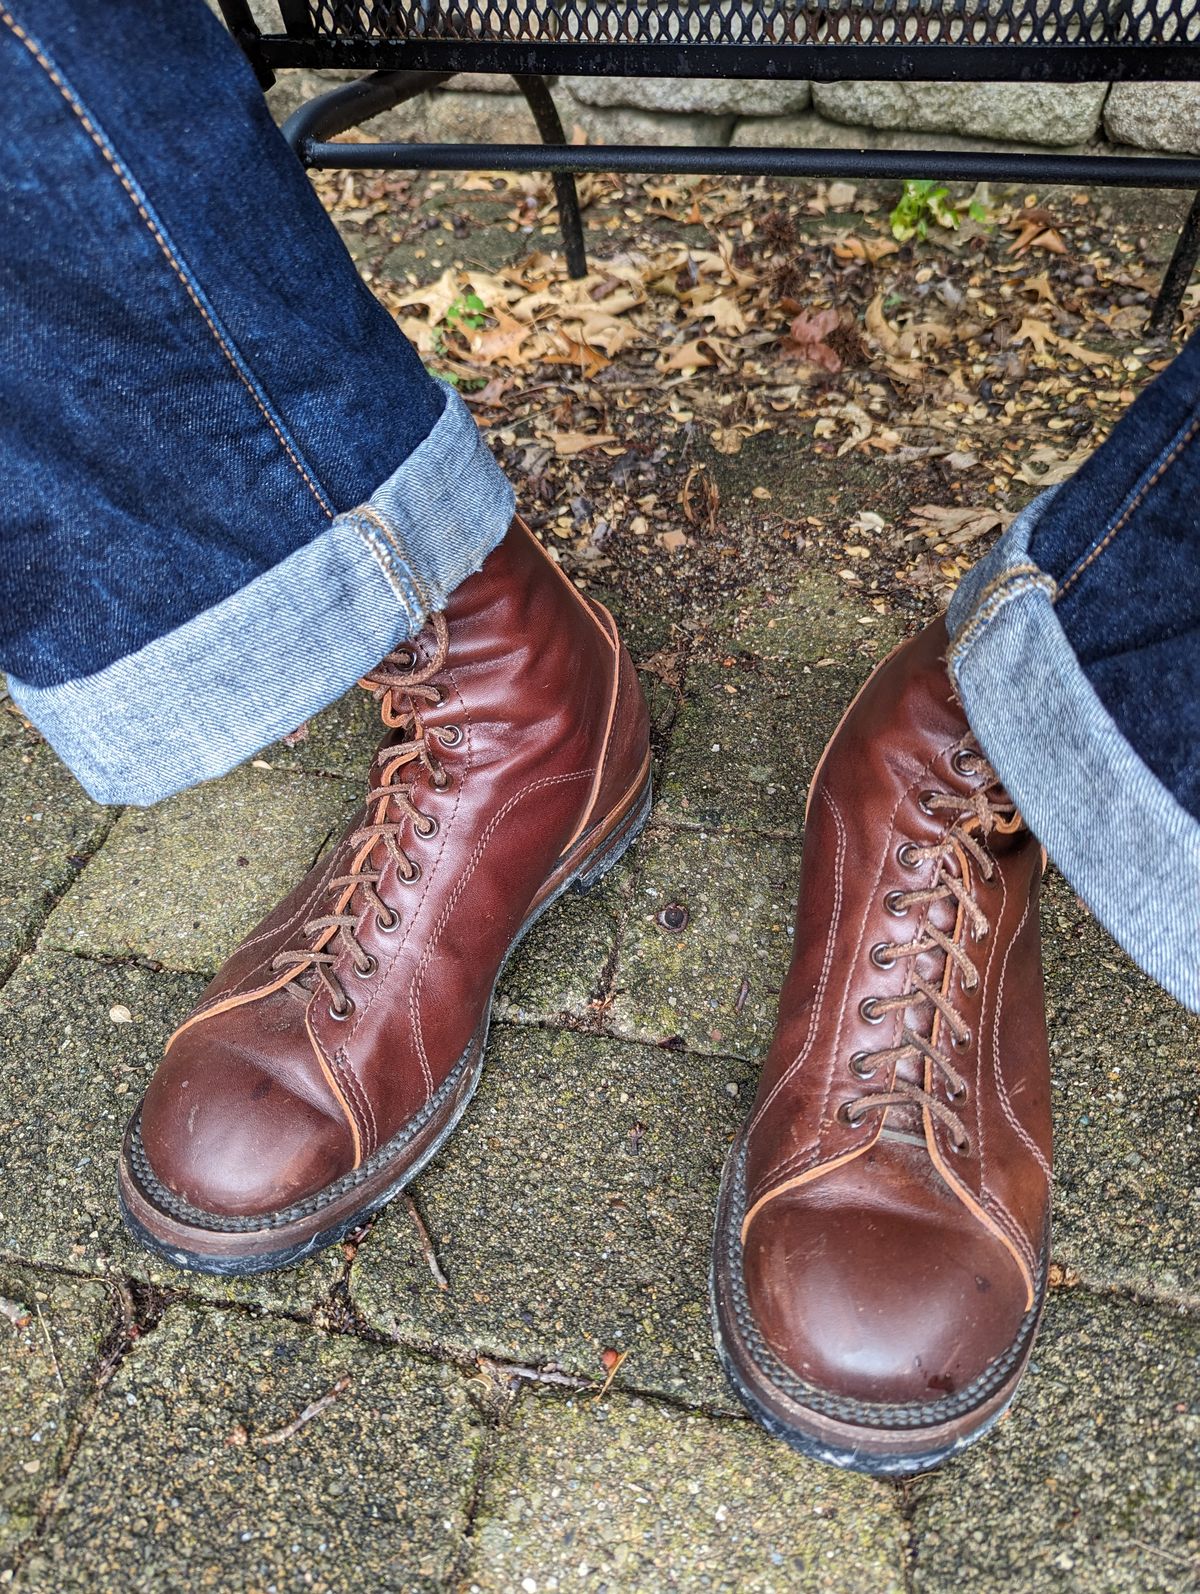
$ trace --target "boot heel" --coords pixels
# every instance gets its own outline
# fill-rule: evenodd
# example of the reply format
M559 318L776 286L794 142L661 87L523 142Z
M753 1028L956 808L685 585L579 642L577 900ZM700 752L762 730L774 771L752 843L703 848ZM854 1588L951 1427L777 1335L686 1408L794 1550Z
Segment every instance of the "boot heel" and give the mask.
M642 832L649 817L652 805L652 786L648 776L644 790L630 812L607 839L598 853L592 856L581 872L571 881L569 888L574 893L585 894L592 890L620 860Z

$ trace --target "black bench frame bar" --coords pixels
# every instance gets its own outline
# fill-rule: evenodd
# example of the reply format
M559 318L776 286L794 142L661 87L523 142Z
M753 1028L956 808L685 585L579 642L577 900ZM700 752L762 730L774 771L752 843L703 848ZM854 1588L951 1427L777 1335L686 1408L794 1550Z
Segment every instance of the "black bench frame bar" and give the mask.
M307 168L550 172L553 176L568 269L573 278L587 274L583 225L574 180L582 172L653 173L785 178L804 177L900 180L925 177L949 181L1189 190L1195 194L1146 326L1150 335L1170 333L1200 253L1200 158L841 149L659 146L569 145L545 77L561 74L836 80L843 79L1066 82L1200 80L1200 49L1194 46L872 45L707 46L536 44L497 40L348 40L262 35L245 0L220 0L222 12L266 88L273 82L275 67L366 70L368 75L309 100L284 124L284 135ZM332 143L332 139L467 70L511 75L530 106L541 144Z

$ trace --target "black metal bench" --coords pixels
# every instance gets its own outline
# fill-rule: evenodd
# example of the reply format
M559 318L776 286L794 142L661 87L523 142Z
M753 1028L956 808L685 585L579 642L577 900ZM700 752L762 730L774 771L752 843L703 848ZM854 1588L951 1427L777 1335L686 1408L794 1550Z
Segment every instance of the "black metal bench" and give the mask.
M568 264L573 276L586 273L586 257L574 173L604 171L903 179L927 176L950 180L1184 189L1196 192L1148 323L1154 334L1171 329L1200 250L1200 158L859 150L570 146L544 79L557 74L812 80L860 79L1055 82L1200 80L1200 0L641 0L278 0L282 30L266 33L256 23L248 0L218 0L228 24L268 87L277 68L348 68L370 74L311 100L293 115L283 131L308 167L550 171L554 176ZM330 142L339 134L463 71L511 74L530 105L541 143L448 145Z

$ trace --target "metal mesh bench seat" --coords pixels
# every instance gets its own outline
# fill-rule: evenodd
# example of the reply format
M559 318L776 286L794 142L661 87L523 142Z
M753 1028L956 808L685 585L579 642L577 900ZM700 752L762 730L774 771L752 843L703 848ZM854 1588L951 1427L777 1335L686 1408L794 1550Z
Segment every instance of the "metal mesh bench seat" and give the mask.
M852 79L1059 82L1200 80L1200 0L640 0L275 0L279 26L259 25L248 0L219 0L228 24L267 85L278 68L349 68L369 75L312 100L292 117L284 131L307 166L549 170L554 173L569 265L575 275L587 269L573 174L587 169L787 176L807 175L1109 185L1200 190L1200 158L859 150L569 146L544 79L553 75L835 80ZM334 144L335 135L462 71L511 74L529 102L541 144ZM1200 248L1200 195L1187 218L1149 324L1157 332L1172 324Z

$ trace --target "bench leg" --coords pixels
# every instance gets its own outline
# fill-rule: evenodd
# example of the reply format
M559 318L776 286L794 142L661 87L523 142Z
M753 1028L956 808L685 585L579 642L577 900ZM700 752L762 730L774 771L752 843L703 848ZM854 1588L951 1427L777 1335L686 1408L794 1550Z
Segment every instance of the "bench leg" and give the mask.
M574 279L586 277L588 270L582 218L575 178L572 173L555 173L553 177L569 276ZM567 141L555 104L544 79L539 76L514 75L514 79L529 104L543 144L565 145Z
M1154 336L1168 336L1173 330L1180 308L1183 296L1191 278L1200 253L1200 193L1197 193L1186 217L1147 324L1147 332Z

